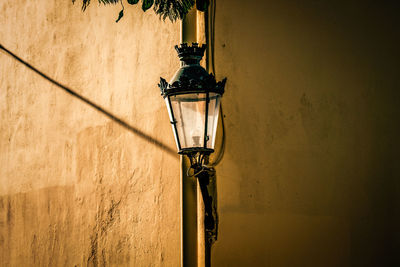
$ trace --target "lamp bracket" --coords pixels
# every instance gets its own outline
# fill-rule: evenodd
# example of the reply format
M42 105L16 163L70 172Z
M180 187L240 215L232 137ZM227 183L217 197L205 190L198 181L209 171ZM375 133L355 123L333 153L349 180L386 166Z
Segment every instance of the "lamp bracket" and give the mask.
M218 231L218 218L216 198L216 172L214 168L206 166L205 163L208 163L208 159L209 155L200 153L195 153L188 155L191 163L191 168L195 173L191 176L195 176L198 180L204 205L205 214L204 219L204 224L206 239L206 241L210 247L217 239Z
M218 216L216 206L216 200L211 191L215 191L215 186L213 189L211 186L211 177L215 177L215 172L214 168L204 167L204 171L199 173L196 177L197 177L200 187L205 209L204 224L206 239L211 246L217 239L218 229Z

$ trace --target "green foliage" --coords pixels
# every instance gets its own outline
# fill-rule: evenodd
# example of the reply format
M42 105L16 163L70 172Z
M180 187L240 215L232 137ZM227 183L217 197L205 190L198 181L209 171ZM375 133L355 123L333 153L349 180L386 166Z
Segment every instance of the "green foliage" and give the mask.
M209 4L209 0L147 0L142 0L142 9L144 12L153 6L154 12L158 15L164 20L168 17L172 22L178 19L182 20L189 10L193 7L196 1L197 9L201 11L205 11ZM98 0L99 3L104 4L116 4L120 2L122 5L124 0ZM90 0L82 0L82 11L85 11L90 4ZM140 0L126 0L131 5L137 4ZM118 19L115 21L118 22L122 18L124 9L122 9L119 14ZM77 0L72 0L73 4Z
M164 21L167 17L172 21L174 21L178 19L182 20L184 17L193 6L195 2L194 0L156 0L154 6L154 10L156 14L158 14Z
M153 5L154 1L155 0L142 0L142 7L143 11L146 11L147 10Z

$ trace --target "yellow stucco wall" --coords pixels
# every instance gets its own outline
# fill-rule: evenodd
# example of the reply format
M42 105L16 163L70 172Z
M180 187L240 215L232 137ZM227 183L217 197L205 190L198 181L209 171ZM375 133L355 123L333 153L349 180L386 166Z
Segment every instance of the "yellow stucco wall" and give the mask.
M397 4L367 1L243 1L219 0L216 9L216 65L218 77L229 77L223 103L226 116L227 142L225 157L217 170L220 217L220 237L213 250L213 266L399 266L399 183L400 171L398 162L399 104L399 9Z
M95 109L51 84L5 54L0 54L0 121L0 266L105 266L167 266L178 266L180 261L179 218L179 157L113 122ZM162 22L151 10L143 14L140 6L125 5L125 15L119 23L114 22L120 10L120 5L104 7L93 1L85 13L80 12L80 3L72 5L71 1L0 1L0 35L2 44L50 76L63 83L141 131L175 151L175 145L165 106L157 86L160 76L170 77L180 63L172 46L179 42L179 23Z

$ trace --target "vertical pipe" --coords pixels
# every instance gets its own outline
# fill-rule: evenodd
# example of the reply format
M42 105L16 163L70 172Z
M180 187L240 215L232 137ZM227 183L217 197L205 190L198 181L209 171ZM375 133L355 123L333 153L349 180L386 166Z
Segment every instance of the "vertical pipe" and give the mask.
M187 176L187 169L191 166L186 156L181 156L181 175L180 179L181 189L180 196L181 194L181 267L194 267L198 266L197 245L197 182L195 178ZM196 27L197 21L196 12L196 8L192 8L181 22L181 32L180 39L181 43L186 43L190 44L193 42L197 42L197 34Z
M181 156L181 221L181 266L186 267L196 267L198 258L197 253L197 182L195 177L187 177L187 171L190 165L188 158L185 156Z
M201 191L200 185L199 184L197 189L198 195L198 243L198 267L205 267L210 266L211 260L210 256L211 254L209 243L206 240L205 226L204 222L205 218L205 209L203 201L203 197ZM200 64L208 71L209 62L209 51L210 49L208 39L208 10L205 12L197 11L197 39L199 44L207 44L206 52Z
M205 215L204 217L205 210L202 193L201 192L201 188L198 182L197 192L198 196L197 195L198 219L198 242L197 240L198 248L198 267L203 267L207 266L207 261L208 263L207 256L211 254L207 252L205 238L205 230L204 223ZM208 44L207 39L207 12L197 11L197 43L202 44ZM208 52L209 48L207 46L206 52L200 64L206 69L208 64L207 61L209 57Z
M186 15L184 19L181 22L181 33L180 37L181 43L187 43L189 44L193 42L197 42L197 11L195 7L193 7Z

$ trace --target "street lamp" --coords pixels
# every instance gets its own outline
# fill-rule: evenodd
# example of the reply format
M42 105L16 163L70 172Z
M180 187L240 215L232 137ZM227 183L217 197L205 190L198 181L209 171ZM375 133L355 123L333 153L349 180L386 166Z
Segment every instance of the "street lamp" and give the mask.
M205 262L206 266L210 266L211 262L211 245L216 240L217 232L217 219L216 211L213 212L213 199L210 194L207 187L210 182L210 176L215 174L215 170L211 167L207 167L209 156L214 150L218 120L220 100L224 92L226 78L219 82L200 65L200 61L203 57L206 46L204 45L200 46L196 43L192 43L192 47L184 43L179 46L175 46L182 65L177 71L169 83L161 77L159 85L161 93L165 100L177 147L178 153L189 157L191 166L188 168L194 170L192 175L198 179L204 204L205 215L204 217L205 239Z
M165 79L161 78L159 86L166 103L179 155L184 154L190 157L197 155L208 155L214 151L215 138L218 119L220 99L223 95L226 78L217 83L213 74L208 74L206 70L200 65L200 61L203 56L205 49L205 45L199 46L196 42L189 46L185 43L175 47L181 62L181 66L168 84Z

